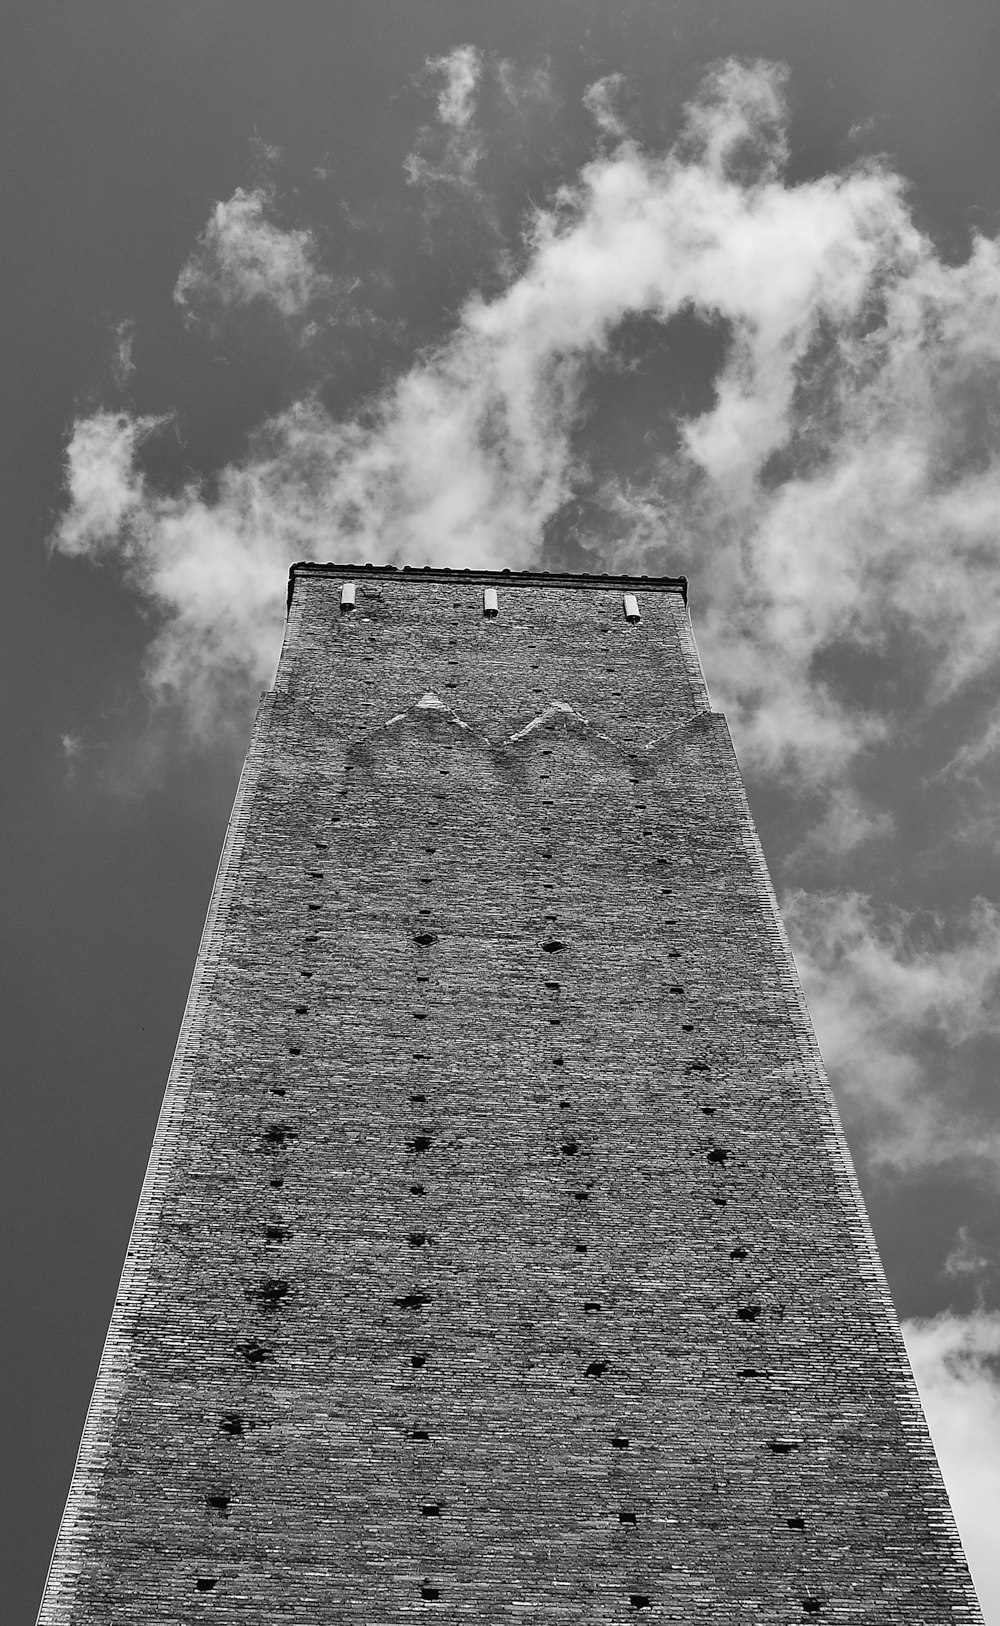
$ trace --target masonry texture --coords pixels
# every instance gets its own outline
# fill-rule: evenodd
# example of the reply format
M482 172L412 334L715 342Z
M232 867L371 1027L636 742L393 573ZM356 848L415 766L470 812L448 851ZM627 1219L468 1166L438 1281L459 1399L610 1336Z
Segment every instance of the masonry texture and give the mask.
M980 1618L748 809L724 718L710 710L679 581L297 566L276 686L263 697L226 844L119 1296L40 1616L43 1626L320 1623L662 1621L687 1626L783 1625L810 1617L875 1626L938 1626ZM497 615L484 616L484 588L497 589Z

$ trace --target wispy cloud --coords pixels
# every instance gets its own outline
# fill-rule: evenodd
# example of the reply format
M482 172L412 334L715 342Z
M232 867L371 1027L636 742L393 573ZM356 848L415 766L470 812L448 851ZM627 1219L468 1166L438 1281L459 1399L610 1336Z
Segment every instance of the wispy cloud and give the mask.
M134 351L135 337L135 323L128 318L117 323L114 332L114 346L111 363L113 377L116 385L120 390L125 388L131 380L135 371Z
M69 555L87 555L94 559L110 554L128 565L136 548L141 546L135 530L144 502L144 484L134 469L136 449L145 437L158 427L162 420L104 411L76 421L67 451L66 482L71 501L57 528L54 542L59 551Z
M330 279L318 269L315 242L310 230L285 227L273 220L274 199L270 188L260 185L252 189L237 188L230 198L216 205L194 251L178 276L173 295L189 323L202 320L217 324L225 312L247 306L266 307L286 320L301 318L318 298L329 291Z
M482 54L476 47L469 45L459 46L449 54L428 63L428 70L439 78L440 84L437 100L437 116L442 125L455 130L467 130L472 123L475 109L475 98L482 71Z
M986 1619L1000 1620L1000 1547L996 1539L996 1510L1000 1503L1000 1314L979 1312L965 1317L948 1314L904 1323L903 1334L945 1481Z
M136 463L142 442L162 427L163 420L103 412L77 422L67 454L67 481L73 499L54 540L62 553L98 558L113 555L130 585L153 612L156 628L148 653L147 675L153 699L178 707L196 739L242 729L249 694L268 681L275 661L282 623L281 582L295 538L295 475L281 456L276 464L255 458L244 468L223 471L217 499L209 503L193 484L171 495L152 490ZM282 444L291 460L291 424L283 425Z
M615 141L624 139L629 132L619 106L624 86L624 76L619 73L612 73L594 82L585 91L584 104L602 134Z
M968 1226L959 1226L953 1246L944 1262L943 1275L954 1280L963 1280L981 1283L996 1271L996 1261L985 1251L972 1234Z
M427 60L423 78L436 92L436 121L419 132L414 149L407 157L403 165L411 185L430 187L442 184L472 188L483 149L482 137L476 119L478 95L483 73L483 55L477 47L463 44L444 56Z
M432 222L444 216L448 201L469 207L496 240L501 236L497 213L484 172L491 157L506 156L524 139L539 111L551 112L556 104L550 78L544 63L527 68L467 43L440 57L427 59L420 77L421 88L434 96L434 117L419 129L403 166L409 183L424 193L426 217Z
M783 910L822 1049L841 1103L871 1161L901 1170L958 1160L994 1175L1000 1155L1000 1133L972 1098L976 1059L970 1047L1000 1034L1000 912L980 898L958 922L888 908L856 893L822 894L792 892L784 899Z
M825 788L819 812L811 821L804 837L786 856L783 867L786 875L815 873L818 867L840 866L860 849L875 843L885 843L896 834L896 824L893 814L884 808L873 806L849 782Z
M963 264L945 264L912 220L899 176L873 162L794 185L785 179L786 127L782 71L766 64L727 63L708 78L673 151L650 154L628 139L593 160L532 218L517 271L494 298L470 293L447 339L421 356L355 418L331 419L316 400L304 400L266 424L244 462L225 471L211 500L192 488L165 497L125 469L142 436L122 419L112 437L102 416L78 422L69 453L69 506L56 534L57 547L106 553L145 563L144 582L177 629L187 624L189 583L211 575L210 552L220 549L231 577L242 549L247 559L247 614L257 627L259 570L272 569L275 595L287 557L304 553L492 565L537 561L548 529L569 501L588 491L607 524L594 543L617 566L689 568L698 583L700 635L716 695L732 713L747 766L794 774L813 786L842 782L853 760L885 738L890 712L875 696L842 693L844 667L902 632L921 656L922 696L939 703L992 666L1000 617L995 525L1000 479L987 424L1000 390L1000 249L981 237ZM643 484L602 475L587 416L600 378L615 366L621 324L638 316L665 327L692 313L726 335L710 405L677 417L652 476ZM228 300L268 299L285 312L301 312L320 279L308 233L281 231L266 219L264 195L240 192L218 209L180 286L186 302L203 283ZM478 52L467 47L433 64L440 129L474 142L475 100L484 70ZM95 528L95 453L107 455L106 493L130 491L127 507ZM168 664L180 676L187 658L210 683L213 657L177 647ZM215 611L227 627L239 618L243 595L237 594ZM199 595L198 625L209 631L211 603ZM160 564L186 546L190 569Z

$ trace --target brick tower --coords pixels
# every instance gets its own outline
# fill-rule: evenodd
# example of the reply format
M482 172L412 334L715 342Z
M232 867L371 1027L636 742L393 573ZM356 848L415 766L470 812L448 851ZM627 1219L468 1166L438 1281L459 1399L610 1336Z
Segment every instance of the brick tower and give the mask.
M292 570L287 634L274 688L263 697L228 833L121 1286L41 1611L43 1626L146 1626L206 1621L234 1626L398 1626L403 1621L601 1623L643 1618L686 1626L784 1626L809 1616L861 1626L938 1626L980 1618L722 718L710 709L679 581L301 565Z

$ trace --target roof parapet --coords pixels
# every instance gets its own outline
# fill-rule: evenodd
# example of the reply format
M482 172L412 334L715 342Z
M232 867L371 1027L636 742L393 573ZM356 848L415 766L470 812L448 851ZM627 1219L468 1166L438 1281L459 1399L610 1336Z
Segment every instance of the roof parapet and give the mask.
M290 610L297 575L380 576L405 581L450 581L486 586L512 585L521 586L557 586L573 588L602 587L610 590L679 593L686 605L688 597L688 580L686 576L660 577L537 571L468 569L343 563L319 563L311 561L299 561L290 567L288 583L287 605Z

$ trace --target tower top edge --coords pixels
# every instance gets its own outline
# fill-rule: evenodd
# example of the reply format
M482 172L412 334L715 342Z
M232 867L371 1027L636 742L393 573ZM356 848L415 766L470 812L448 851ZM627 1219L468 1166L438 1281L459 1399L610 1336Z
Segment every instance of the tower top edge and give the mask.
M456 584L555 587L584 589L629 590L676 593L687 603L688 581L686 576L634 576L619 574L588 574L565 572L469 569L362 564L356 563L321 563L301 560L290 567L288 583L288 605L291 605L296 581L300 576L347 576L388 578L406 585L419 585L426 582L451 582Z

